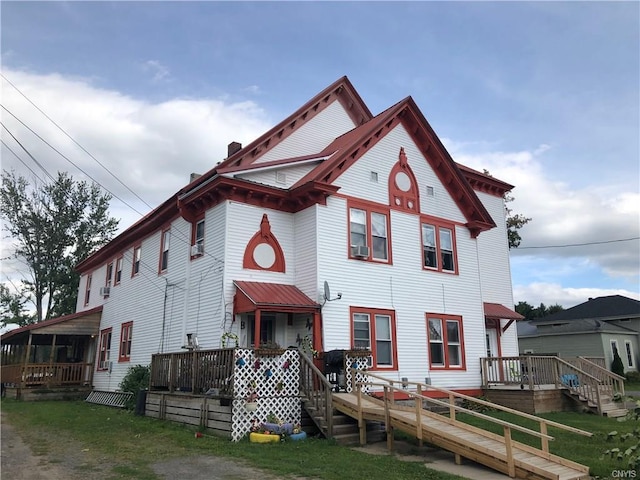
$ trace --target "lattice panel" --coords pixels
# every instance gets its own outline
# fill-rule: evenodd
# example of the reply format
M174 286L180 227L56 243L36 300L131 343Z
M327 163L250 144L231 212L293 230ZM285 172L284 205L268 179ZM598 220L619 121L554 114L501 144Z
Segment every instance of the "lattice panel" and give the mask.
M267 415L272 413L285 422L299 423L301 418L301 408L299 396L299 387L300 365L298 350L287 349L282 355L272 356L256 356L254 351L249 349L235 349L235 365L233 377L233 390L234 394L232 416L232 441L238 441L249 432L251 424L254 419L261 423L267 421ZM253 411L248 411L245 406L245 400L253 390L257 395L257 409Z
M346 372L346 382L347 386L346 389L350 394L353 390L353 383L366 382L368 379L365 370L369 368L372 362L372 356L351 356L347 353L345 356ZM368 385L364 385L362 388L363 393L369 393L372 388ZM364 372L356 372L354 380L351 368L363 371Z

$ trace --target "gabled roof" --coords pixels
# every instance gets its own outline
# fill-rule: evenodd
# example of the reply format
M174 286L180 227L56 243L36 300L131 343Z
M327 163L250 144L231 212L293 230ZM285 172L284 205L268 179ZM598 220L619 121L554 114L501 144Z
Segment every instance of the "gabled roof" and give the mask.
M7 332L0 337L0 341L4 344L10 339L21 336L26 333L41 334L59 333L68 335L71 334L98 334L100 319L103 305L91 309L59 317L28 325ZM87 328L78 328L78 322L86 322ZM61 326L67 324L68 328Z
M535 322L525 322L530 325L527 327L518 328L518 337L532 337L575 334L600 334L604 333L613 334L639 335L639 333L623 327L606 322L594 319L577 319L570 322L551 326L541 329L537 327L542 326Z
M619 295L591 298L586 302L548 316L534 320L535 324L555 323L585 319L613 320L618 319L623 319L640 318L640 301Z

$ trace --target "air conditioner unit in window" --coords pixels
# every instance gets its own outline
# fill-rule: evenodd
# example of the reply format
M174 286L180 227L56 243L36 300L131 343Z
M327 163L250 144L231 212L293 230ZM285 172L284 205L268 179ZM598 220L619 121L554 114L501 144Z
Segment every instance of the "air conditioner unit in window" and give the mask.
M100 287L99 294L102 296L109 296L110 294L110 286Z
M110 361L101 361L99 365L99 369L102 370L106 370L110 372L111 372L112 368L112 362Z
M364 245L357 246L353 245L352 244L351 249L352 256L359 258L368 258L369 256L370 250L368 246L362 246Z
M204 245L202 244L196 244L191 246L191 256L200 256L204 254Z

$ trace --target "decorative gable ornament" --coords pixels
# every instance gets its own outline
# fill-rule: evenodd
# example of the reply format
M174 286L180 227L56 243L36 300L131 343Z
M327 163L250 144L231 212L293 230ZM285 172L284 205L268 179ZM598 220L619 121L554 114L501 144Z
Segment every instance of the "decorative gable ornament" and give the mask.
M264 214L262 218L259 231L250 239L245 250L243 261L243 268L247 269L264 270L285 273L285 261L283 251L277 239L271 231L270 225L267 214Z
M397 209L414 213L420 213L419 196L419 191L416 179L409 164L403 147L400 148L398 163L397 161L390 173L388 181L389 201L390 207Z

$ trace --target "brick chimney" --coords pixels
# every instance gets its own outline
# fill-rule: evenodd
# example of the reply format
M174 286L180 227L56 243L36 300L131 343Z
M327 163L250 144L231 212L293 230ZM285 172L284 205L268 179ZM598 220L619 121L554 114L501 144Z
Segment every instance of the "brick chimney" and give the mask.
M242 149L242 144L234 141L228 144L228 154L227 158L230 157L237 152Z

